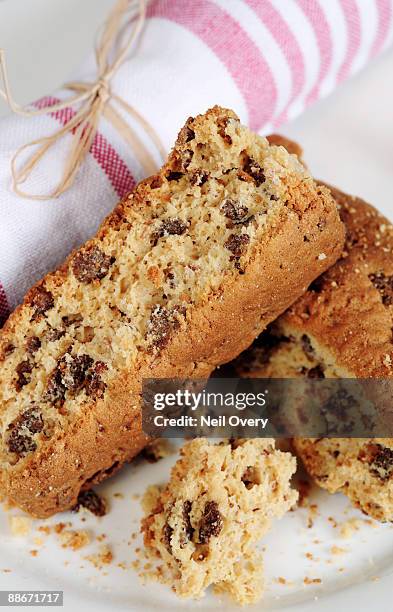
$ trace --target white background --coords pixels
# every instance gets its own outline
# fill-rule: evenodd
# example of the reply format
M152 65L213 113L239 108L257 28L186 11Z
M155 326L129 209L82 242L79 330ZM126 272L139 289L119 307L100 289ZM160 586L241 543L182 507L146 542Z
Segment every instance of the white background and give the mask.
M327 99L317 104L298 119L282 127L281 132L299 141L304 147L306 160L315 175L372 202L393 220L393 204L391 192L391 182L393 167L393 51L389 51ZM6 50L14 97L23 104L53 91L71 76L92 47L96 31L114 0L0 0L0 46ZM0 100L0 117L8 111Z

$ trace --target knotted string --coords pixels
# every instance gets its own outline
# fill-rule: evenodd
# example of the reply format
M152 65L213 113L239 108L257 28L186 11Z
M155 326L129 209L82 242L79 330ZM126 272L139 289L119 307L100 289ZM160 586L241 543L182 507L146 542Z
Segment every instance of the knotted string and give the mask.
M66 100L46 108L34 109L22 107L14 101L10 87L4 52L0 48L0 73L4 88L0 93L15 114L27 117L31 117L60 111L73 105L80 105L74 116L61 128L51 135L39 138L19 148L13 157L11 163L12 182L15 193L20 196L34 200L47 200L58 197L71 187L74 182L79 169L91 147L102 115L112 125L136 153L146 175L153 174L158 167L149 151L130 124L126 122L110 102L114 101L136 121L154 143L162 158L165 159L165 150L157 134L149 123L133 108L111 90L110 83L112 78L126 59L132 46L142 32L146 17L146 0L118 0L106 21L95 53L97 66L97 79L94 83L74 82L68 83L63 87L76 93ZM73 134L74 138L57 187L49 194L31 194L23 191L20 187L31 175L39 162L55 144L66 134ZM19 166L17 162L23 152L33 147L35 151Z

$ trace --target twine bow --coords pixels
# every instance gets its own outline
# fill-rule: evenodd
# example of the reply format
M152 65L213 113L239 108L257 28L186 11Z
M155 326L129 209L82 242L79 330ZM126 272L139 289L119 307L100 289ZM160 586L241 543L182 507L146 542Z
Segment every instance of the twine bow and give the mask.
M114 101L136 120L155 145L162 158L165 158L165 150L157 134L147 121L133 108L111 90L110 81L124 62L132 46L142 31L146 16L146 0L118 0L105 23L95 52L97 67L97 79L94 83L73 82L63 86L76 94L53 106L39 109L26 109L18 105L14 100L11 92L5 60L4 51L0 49L0 74L5 88L0 93L15 114L27 117L31 117L59 111L74 105L80 105L74 116L61 128L51 135L37 139L19 148L12 159L11 166L13 189L20 196L35 200L47 200L58 197L71 187L75 180L78 171L93 142L102 115L113 126L137 154L142 167L147 175L153 174L157 169L157 165L149 151L132 127L123 118L110 102ZM74 138L58 186L48 195L37 195L24 192L20 187L29 177L37 165L56 142L67 134L73 134ZM29 148L34 148L33 152L19 167L17 163L21 154Z

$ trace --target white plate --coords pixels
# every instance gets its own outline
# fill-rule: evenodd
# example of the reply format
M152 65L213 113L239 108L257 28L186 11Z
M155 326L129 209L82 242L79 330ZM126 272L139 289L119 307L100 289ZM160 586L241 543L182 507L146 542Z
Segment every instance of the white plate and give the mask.
M134 541L131 534L138 531L141 515L140 502L134 498L143 492L148 484L164 482L175 459L176 454L155 464L139 461L123 470L120 474L102 485L99 490L110 502L110 510L107 516L100 519L84 511L77 514L66 513L48 521L35 521L28 537L18 538L10 534L9 517L19 513L15 510L0 515L0 589L42 589L63 589L65 610L109 610L113 611L134 610L239 610L227 600L222 601L210 593L199 602L179 600L167 587L153 583L143 585L131 563L137 558L135 548L142 546L140 534ZM315 488L312 492L310 502L318 504L318 512L312 527L307 526L311 510L302 508L287 514L282 520L275 522L272 530L263 542L267 588L263 601L255 609L306 610L311 606L313 610L370 610L372 606L390 600L389 577L393 569L393 526L365 520L365 516L350 507L347 499L340 495L331 496ZM43 524L54 524L71 520L73 529L86 529L93 537L89 545L77 551L62 548L58 536L41 534L37 528ZM97 553L102 544L94 538L103 533L107 534L105 541L114 553L114 561L102 569L95 568L85 557ZM351 519L360 519L359 528L349 540L340 536L340 524ZM311 580L320 579L322 583L304 584L305 577ZM42 537L43 545L38 547L34 541L37 536ZM332 546L345 550L340 554L333 554ZM280 584L277 580L281 576L288 584ZM33 549L39 550L35 558L30 554ZM118 566L126 563L127 570ZM120 493L125 497L119 498L115 493ZM3 569L12 570L3 574Z

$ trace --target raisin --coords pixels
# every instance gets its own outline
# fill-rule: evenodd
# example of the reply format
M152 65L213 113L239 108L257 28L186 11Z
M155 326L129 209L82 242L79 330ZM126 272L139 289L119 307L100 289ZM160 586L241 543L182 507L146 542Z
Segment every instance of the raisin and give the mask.
M3 349L3 356L6 357L7 357L12 354L15 349L15 347L12 343L8 343Z
M184 173L182 172L174 171L170 171L166 176L167 181L173 181L173 180L177 181L181 179L184 175Z
M238 201L230 199L226 199L222 204L220 208L222 214L235 224L243 223L247 220L248 207L242 204Z
M86 509L96 516L101 517L107 515L107 506L105 502L94 490L91 489L86 491L81 491L78 496L77 504L74 506L73 511L78 512L81 507Z
M107 370L107 366L103 362L99 361L95 363L95 364L91 372L87 375L86 380L86 394L91 397L96 398L101 398L104 394L106 388L106 384L102 380L100 375L103 371Z
M31 292L32 296L30 299L30 304L34 309L35 311L32 318L34 320L38 319L42 315L48 310L54 306L54 300L53 295L42 286L39 286L34 288Z
M15 387L18 392L29 382L29 377L26 377L26 374L30 374L33 368L33 364L26 360L18 364L16 368L16 372L17 376L15 382Z
M247 156L244 164L243 169L248 175L252 177L257 187L264 183L266 179L265 175L261 167L255 160L248 156Z
M223 526L223 520L221 514L218 509L218 505L215 501L211 501L206 503L200 524L199 529L199 543L204 544L208 543L211 537L213 536L217 537L221 531Z
M187 226L184 222L177 218L167 219L162 221L160 226L158 230L152 234L151 238L151 242L152 246L156 246L160 238L165 237L172 235L181 235L185 233Z
M54 404L64 401L66 389L62 382L62 376L61 371L57 366L52 373L49 378L43 400Z
M111 266L116 259L107 255L95 245L88 250L78 252L73 259L72 266L73 272L76 278L81 282L87 284L92 282L95 280L100 280L107 275Z
M157 306L152 313L148 324L147 335L150 337L151 345L159 349L164 348L169 342L172 332L173 331L179 328L180 324L176 316L176 313L172 313L162 306Z
M309 290L314 292L315 293L321 293L323 289L324 285L324 281L323 276L321 276L312 281L312 282L309 286Z
M149 463L153 464L158 462L160 459L159 455L158 457L153 447L147 446L140 452L139 456L141 457Z
M182 168L185 170L187 170L192 160L194 153L191 149L186 149L182 155Z
M393 449L388 448L376 443L371 443L366 445L365 445L358 455L359 460L369 464L371 473L378 477L384 481L389 479L393 473Z
M301 338L301 343L303 351L305 355L312 359L314 357L315 353L314 349L313 348L309 337L305 334L303 334Z
M185 142L189 142L194 139L195 139L195 134L194 130L193 130L187 126L185 126L184 135Z
M164 269L164 274L165 280L169 285L172 289L175 288L176 284L175 283L175 276L173 272L169 269L168 268Z
M173 532L173 529L167 522L164 526L163 531L163 542L166 548L171 555L172 552L171 540Z
M33 336L26 339L26 350L29 354L33 355L41 346L41 342L39 338L37 336Z
M181 130L178 137L178 141L180 144L184 144L189 142L195 139L195 131L188 125L192 123L191 117L186 124Z
M42 416L38 411L36 407L32 407L14 420L8 427L7 432L9 432L7 444L10 453L15 453L21 457L30 452L34 451L37 445L32 436L42 431L44 426Z
M81 314L77 313L77 314L66 315L62 317L62 321L64 326L67 327L71 325L77 325L82 322L83 318Z
M84 355L73 357L67 354L60 359L57 366L50 376L44 398L45 400L55 404L64 400L67 390L74 394L79 392L86 386L90 385L89 374L89 370L94 362L90 356Z
M47 339L47 340L51 342L56 341L65 335L65 331L63 330L55 329L51 327L50 326L45 335Z
M316 379L324 379L325 377L324 373L323 368L321 365L317 365L307 371L307 378Z
M191 185L196 186L202 186L208 180L209 176L208 172L201 170L197 170L192 173L190 180Z
M225 248L226 248L232 253L231 260L235 259L240 258L246 249L247 245L249 244L250 238L248 234L242 234L238 235L234 234L231 234L224 244Z
M183 505L183 518L185 534L187 541L191 541L193 537L194 532L194 528L192 526L190 518L190 513L192 508L192 504L190 500L186 500ZM186 543L185 541L184 544Z
M62 360L60 367L62 374L62 381L67 390L74 392L80 391L86 379L88 370L93 363L93 359L87 355L75 356L69 360L66 358Z
M260 484L260 480L259 475L255 467L251 466L248 466L245 471L241 479L245 486L248 490L252 488L255 484Z
M370 280L374 286L379 292L381 296L384 305L389 306L393 304L393 276L386 276L382 271L377 273L368 275Z

